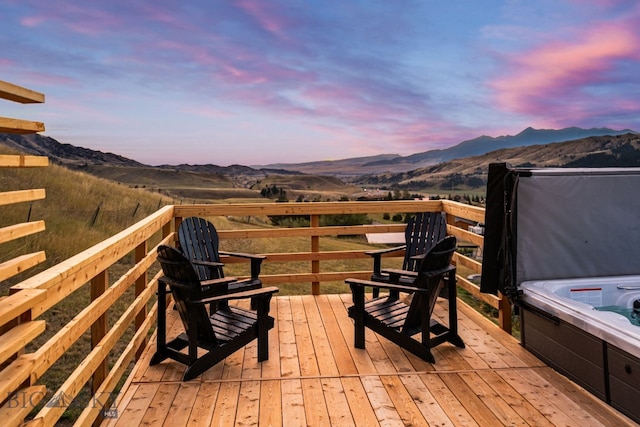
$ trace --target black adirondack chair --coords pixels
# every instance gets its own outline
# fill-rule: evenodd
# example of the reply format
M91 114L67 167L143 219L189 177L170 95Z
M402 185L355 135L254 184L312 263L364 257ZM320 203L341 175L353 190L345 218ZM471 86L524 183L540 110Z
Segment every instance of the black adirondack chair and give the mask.
M402 270L386 270L391 277L389 282L378 282L347 278L346 283L350 284L354 305L348 309L349 317L355 320L355 348L365 348L365 327L374 331L430 363L436 363L430 349L444 342L449 342L459 347L465 346L457 331L457 317L455 267L449 263L456 248L456 240L454 236L449 236L437 243L428 251L420 262L416 273ZM449 318L448 327L431 318L445 276L449 281L448 292ZM365 287L390 289L389 295L365 300ZM407 293L412 295L409 303L398 297L398 293ZM412 280L410 284L399 284L399 277Z
M371 278L372 281L387 283L393 278L382 269L382 255L390 253L405 250L402 268L402 270L415 272L419 264L420 258L422 256L439 241L446 237L446 221L440 212L420 212L409 219L405 231L405 244L391 248L365 252L373 258L373 272ZM407 284L411 284L415 278L409 276L403 275L399 277L395 276L396 283ZM374 297L379 295L379 289L373 289Z
M224 278L223 264L220 256L231 256L243 258L250 260L250 277L244 280L238 280L230 281L228 285L229 292L241 291L260 288L262 283L259 277L262 261L267 257L260 255L223 251L219 251L219 239L217 231L214 225L206 219L197 217L190 217L183 220L178 227L178 237L181 250L194 265L201 280L207 280Z
M194 378L226 357L257 338L258 361L268 360L268 332L274 325L274 320L269 314L271 296L279 290L275 286L232 293L227 292L228 281L233 279L215 279L208 281L201 281L192 263L179 250L162 244L158 249L158 256L164 275L158 282L158 306L157 349L150 363L154 365L169 357L188 366L183 377L184 382ZM166 314L167 286L171 294L184 327L185 332L168 342L166 335ZM250 310L228 305L228 300L251 299L256 309ZM207 304L218 308L213 312L207 312Z

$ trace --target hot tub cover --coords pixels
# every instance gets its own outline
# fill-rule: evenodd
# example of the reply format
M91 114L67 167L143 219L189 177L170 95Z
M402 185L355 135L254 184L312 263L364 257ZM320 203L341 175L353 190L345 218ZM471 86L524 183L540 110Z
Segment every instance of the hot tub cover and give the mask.
M513 299L518 299L520 284L526 281L556 279L640 274L640 168L512 168L503 163L490 165L488 184L481 292L495 293L499 290Z

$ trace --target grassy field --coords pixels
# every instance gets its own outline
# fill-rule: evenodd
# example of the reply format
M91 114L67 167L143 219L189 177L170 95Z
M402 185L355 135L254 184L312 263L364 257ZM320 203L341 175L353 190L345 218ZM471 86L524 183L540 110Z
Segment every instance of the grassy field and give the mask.
M0 186L4 191L38 188L46 189L46 199L28 203L0 206L0 227L29 221L44 220L46 225L45 231L0 245L0 262L28 253L44 250L47 257L46 262L0 283L0 296L7 295L12 285L62 261L117 233L155 211L163 205L174 203L169 198L141 189L137 190L80 172L72 171L54 164L45 168L21 169L0 168ZM56 333L90 302L88 283L42 315L47 324L47 330L26 349L30 351L38 347ZM90 336L88 332L41 378L49 391L55 391L90 350ZM129 294L110 311L111 323L133 299L133 295ZM117 278L134 259L129 255L121 264L112 268L108 274ZM85 406L80 404L71 407L66 416L72 418ZM79 400L87 399L85 392Z

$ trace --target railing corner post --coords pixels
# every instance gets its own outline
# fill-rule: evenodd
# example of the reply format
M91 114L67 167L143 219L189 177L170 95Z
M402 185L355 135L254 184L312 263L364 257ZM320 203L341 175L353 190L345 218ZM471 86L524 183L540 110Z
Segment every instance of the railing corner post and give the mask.
M508 333L512 335L512 310L511 303L507 296L502 293L499 304L499 324L501 328Z

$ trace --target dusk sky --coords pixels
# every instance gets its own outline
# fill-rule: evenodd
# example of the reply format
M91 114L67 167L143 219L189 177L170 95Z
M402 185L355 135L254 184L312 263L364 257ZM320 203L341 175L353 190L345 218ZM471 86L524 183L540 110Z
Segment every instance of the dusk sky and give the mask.
M389 153L405 155L446 147L483 135L496 136L517 134L525 128L606 127L640 131L640 2L636 0L462 0L458 1L412 0L288 0L110 1L0 0L0 79L44 93L46 104L32 106L0 101L0 115L45 122L45 134L65 143L118 154L148 164L229 164L260 165L347 158Z

